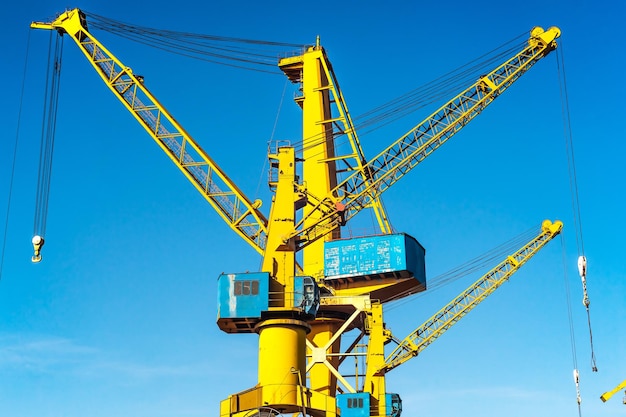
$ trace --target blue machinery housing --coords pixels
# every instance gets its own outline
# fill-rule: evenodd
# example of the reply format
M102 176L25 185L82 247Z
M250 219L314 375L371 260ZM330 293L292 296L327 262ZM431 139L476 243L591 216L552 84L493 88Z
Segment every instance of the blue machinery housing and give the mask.
M273 301L272 296L270 274L264 272L248 273L221 274L218 279L218 325L220 329L228 333L253 333L256 325L261 319L264 312L269 311ZM312 277L304 276L297 276L294 283L293 304L305 316L315 317L319 305L320 295L319 288Z
M354 285L366 284L372 281L403 281L415 293L426 289L425 264L425 250L414 238L405 234L393 234L332 241L325 243L324 282L331 286ZM218 327L228 333L252 333L265 312L269 311L271 307L281 307L274 304L273 294L280 293L281 289L272 288L276 284L266 272L244 273L223 274L218 277ZM320 301L320 290L314 279L307 276L297 276L294 283L293 304L304 316L316 317ZM371 292L372 297L384 300L384 295ZM275 298L282 299L282 295Z
M368 417L372 414L370 409L371 396L369 393L359 392L355 393L338 394L336 397L336 402L339 414L343 417ZM389 393L385 395L386 410L385 415L391 417L399 417L402 410L402 404L400 396L397 394Z
M332 286L359 285L384 281L404 285L417 291L422 291L426 288L425 265L425 250L414 238L405 234L394 234L332 241L325 244L324 284ZM228 333L252 333L267 311L276 306L272 295L281 290L267 272L223 274L218 277L218 327ZM300 314L312 318L316 316L320 303L320 290L314 279L308 276L299 276L294 278L293 306ZM336 403L341 417L370 417L372 408L378 409L377 405L372 403L372 396L366 392L337 394ZM387 393L385 397L386 416L399 417L403 408L399 394ZM371 291L370 296L375 297L379 295ZM282 299L282 295L276 299Z
M425 250L414 238L405 234L392 234L351 239L330 241L325 244L325 268L324 275L327 280L336 279L344 279L357 277L384 278L407 278L414 277L425 284Z

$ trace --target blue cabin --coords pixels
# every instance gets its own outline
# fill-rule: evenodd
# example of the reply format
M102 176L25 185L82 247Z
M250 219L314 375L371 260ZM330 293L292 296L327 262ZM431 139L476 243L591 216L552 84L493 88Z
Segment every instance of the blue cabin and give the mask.
M260 272L256 273L243 273L223 274L218 277L217 301L218 307L218 318L217 322L220 329L228 333L252 333L265 312L269 311L271 307L279 307L283 302L283 293L279 284L271 278L269 273ZM285 298L293 297L294 314L307 318L315 317L320 303L320 292L317 283L310 276L296 276L294 280L294 294L284 294Z
M417 240L406 234L390 234L384 235L330 241L324 243L324 280L325 284L337 290L350 289L352 294L356 294L355 290L361 289L366 294L383 302L426 290L425 250Z
M369 393L359 392L357 393L352 393L338 394L336 397L336 403L338 410L338 414L342 417L370 417L370 399L371 397Z
M362 276L369 276L392 277L400 278L412 276L424 280L425 274L425 251L418 241L406 234L392 234L339 240L326 242L324 247L325 261L325 279L333 279L350 278Z

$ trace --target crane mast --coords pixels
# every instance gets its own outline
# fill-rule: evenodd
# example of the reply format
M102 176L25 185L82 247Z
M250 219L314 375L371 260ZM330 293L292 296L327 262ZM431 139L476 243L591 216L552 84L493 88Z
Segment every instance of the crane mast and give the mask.
M261 272L219 275L218 282L218 328L228 333L258 333L258 383L249 389L231 395L220 403L220 417L236 417L299 413L316 417L355 417L382 416L399 417L401 409L399 395L387 393L385 373L415 356L491 293L561 230L561 223L545 221L541 233L403 341L396 339L383 323L383 303L426 290L424 250L416 240L405 234L393 234L380 196L484 110L534 64L554 49L561 30L534 28L525 48L478 80L369 161L362 150L346 104L329 60L318 41L298 56L280 59L278 66L292 82L300 84L301 95L295 100L303 111L302 153L289 144L277 144L270 152L270 188L274 194L268 218L259 210L262 202L249 199L147 89L141 77L135 75L88 32L85 14L78 9L63 12L51 23L33 22L31 28L54 30L70 36L112 92L225 221L238 234L263 257ZM351 240L341 239L341 227L364 208L373 208L382 235ZM389 264L391 251L401 254L394 265L365 270L350 264L346 274L343 253L349 253L354 259L369 255L364 264L382 267L377 257L382 253ZM366 357L365 369L350 377L339 370L348 358ZM360 333L355 342L342 352L342 335L353 330ZM339 152L335 139L346 134L351 148L348 152ZM386 358L385 345L394 340L399 346ZM358 352L361 340L366 342L366 352ZM302 251L302 267L295 258Z

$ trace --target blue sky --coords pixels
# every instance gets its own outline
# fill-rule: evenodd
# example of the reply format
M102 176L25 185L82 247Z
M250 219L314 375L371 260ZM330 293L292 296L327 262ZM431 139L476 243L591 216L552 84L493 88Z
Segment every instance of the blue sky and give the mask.
M290 2L151 2L112 2L85 1L73 6L114 19L157 28L296 43L312 43L318 34L329 55L352 115L359 115L452 70L536 26L560 26L579 189L595 351L599 372L591 373L588 327L576 265L577 258L555 53L542 61L464 130L385 194L384 199L395 229L415 236L427 250L427 276L432 278L551 218L564 220L565 231L504 286L415 359L388 374L388 390L402 395L405 416L577 416L565 281L571 290L576 356L581 376L582 416L623 416L622 392L605 404L598 396L626 378L624 235L623 197L625 141L623 85L624 6L617 2L577 0L498 7L492 2L356 2L301 4ZM221 273L259 269L260 258L226 226L102 84L73 43L66 40L44 261L36 266L30 263L42 97L49 33L28 31L31 20L44 20L67 8L64 2L25 1L5 6L2 73L5 84L0 115L5 131L0 150L0 210L5 218L20 101L23 107L0 290L0 417L207 416L219 413L219 400L256 384L256 335L224 335L216 326L216 278ZM141 75L156 96L251 198L262 198L269 209L265 159L268 139L299 140L299 110L291 99L294 89L283 77L184 60L93 31L115 55ZM385 319L394 334L402 338L470 284L473 276L386 309ZM420 113L361 137L366 155L372 157L428 114ZM30 50L23 98L21 92L27 46Z

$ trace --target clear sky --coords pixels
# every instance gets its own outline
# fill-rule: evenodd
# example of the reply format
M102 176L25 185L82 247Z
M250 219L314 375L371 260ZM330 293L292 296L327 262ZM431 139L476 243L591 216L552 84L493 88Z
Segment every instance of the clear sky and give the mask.
M581 0L500 4L486 1L419 2L415 1L277 2L131 2L86 0L71 6L118 20L156 28L295 43L312 43L318 34L329 55L352 115L362 114L429 81L538 26L560 26L576 163L585 253L589 262L588 285L598 373L591 373L589 334L576 265L577 249L566 156L556 53L541 61L478 118L383 196L395 229L415 236L427 250L427 276L433 278L540 224L543 219L561 219L566 224L562 237L554 240L503 287L416 358L388 374L388 390L402 395L405 416L578 416L572 372L574 365L566 291L570 287L576 363L579 369L583 416L603 417L624 415L623 392L604 404L598 397L626 378L626 339L623 328L626 310L624 189L626 151L623 18L626 11L622 2ZM229 229L105 87L73 43L66 38L44 261L36 266L30 262L45 69L49 33L27 29L31 21L48 19L66 8L65 2L28 0L4 5L1 120L5 129L0 145L0 213L5 219L20 104L21 121L0 288L0 417L115 417L216 416L220 400L256 384L257 335L225 335L216 326L216 278L221 272L258 271L260 257ZM265 158L268 139L300 139L299 109L292 100L294 89L281 75L252 72L165 55L107 34L100 39L125 63L144 76L146 84L250 198L263 198L265 214L269 207ZM385 320L396 336L403 337L470 284L473 276L386 309ZM371 157L429 114L420 113L361 137L366 155Z

